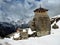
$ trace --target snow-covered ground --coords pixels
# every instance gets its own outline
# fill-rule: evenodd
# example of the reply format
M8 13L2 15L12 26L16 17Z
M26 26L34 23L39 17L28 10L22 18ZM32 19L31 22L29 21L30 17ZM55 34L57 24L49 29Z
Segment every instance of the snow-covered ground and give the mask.
M13 40L8 38L5 38L5 39L0 39L0 45L2 44L2 45L60 45L60 21L59 21L56 23L59 26L59 29L53 29L53 28L51 28L51 34L50 35L42 36L42 37L32 37L24 40ZM52 26L54 23L51 26L52 27ZM30 33L30 34L32 34ZM31 31L30 31L31 32Z

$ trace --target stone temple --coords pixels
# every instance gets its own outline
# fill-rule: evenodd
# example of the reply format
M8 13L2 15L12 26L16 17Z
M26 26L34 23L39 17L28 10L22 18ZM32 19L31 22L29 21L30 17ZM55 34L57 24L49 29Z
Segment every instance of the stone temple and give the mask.
M36 31L38 37L50 34L51 26L50 19L47 13L48 10L41 7L35 10L34 11L35 15L32 21L31 20L30 28L33 30L31 31Z

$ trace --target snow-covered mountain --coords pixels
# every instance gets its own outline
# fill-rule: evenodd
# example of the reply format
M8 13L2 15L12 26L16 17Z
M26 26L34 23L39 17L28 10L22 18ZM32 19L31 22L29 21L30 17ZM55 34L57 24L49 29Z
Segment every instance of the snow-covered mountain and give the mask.
M50 35L42 36L42 37L32 37L24 40L18 40L17 42L16 40L10 39L9 38L5 38L5 39L0 39L0 43L1 45L60 45L60 20L56 23L59 27L58 29L54 29L52 27L55 24L55 20L54 23L52 23L52 25L51 25L51 34ZM29 29L30 30L30 29ZM31 31L30 32L31 32Z
M60 15L58 15L53 17L49 20L51 20L51 24L55 22L56 20L56 24L60 19Z

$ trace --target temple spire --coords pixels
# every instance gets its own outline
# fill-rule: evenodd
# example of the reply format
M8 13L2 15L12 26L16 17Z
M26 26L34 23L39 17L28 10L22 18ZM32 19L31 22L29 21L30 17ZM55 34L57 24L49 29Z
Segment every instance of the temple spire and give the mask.
M41 5L40 3L40 7L41 9Z

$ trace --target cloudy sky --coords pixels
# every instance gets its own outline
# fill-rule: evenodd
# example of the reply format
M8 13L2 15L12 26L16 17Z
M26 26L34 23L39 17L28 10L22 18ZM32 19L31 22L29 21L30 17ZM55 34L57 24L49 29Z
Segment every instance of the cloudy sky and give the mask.
M23 21L29 21L30 19L32 19L33 16L34 16L34 12L33 12L36 8L40 7L40 3L42 7L49 9L48 13L51 18L52 16L59 15L60 14L60 0L0 0L0 21L11 21L13 20L16 21L20 19L20 20L23 20ZM28 20L29 19L29 20Z

